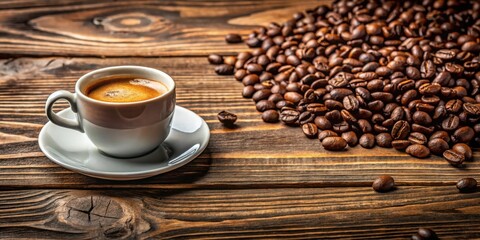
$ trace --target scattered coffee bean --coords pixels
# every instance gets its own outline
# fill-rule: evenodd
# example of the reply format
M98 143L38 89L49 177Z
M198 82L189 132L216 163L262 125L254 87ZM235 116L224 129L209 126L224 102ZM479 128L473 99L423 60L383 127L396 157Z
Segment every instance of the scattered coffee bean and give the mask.
M417 234L422 238L420 239L427 240L436 240L438 239L437 235L432 229L426 228L419 228Z
M461 192L472 192L476 191L477 187L477 183L476 179L472 178L464 178L460 180L459 180L456 185L457 189Z
M225 37L225 41L228 43L238 43L242 42L242 37L238 34L234 34L230 33L232 34L227 34Z
M318 138L321 143L325 138L334 136L338 136L339 135L335 132L330 130L326 130L319 132L318 137Z
M339 151L343 150L347 146L347 142L341 137L338 137L332 136L330 137L326 137L326 138L322 140L322 145L325 149L333 151Z
M216 64L214 65L222 64L223 62L223 57L219 55L215 54L211 54L208 56L208 60L210 64Z
M394 190L395 186L395 184L394 180L391 176L385 175L383 175L374 180L372 187L376 192L386 192Z
M232 127L236 121L237 120L237 116L234 114L226 111L222 111L217 114L217 116L218 120L224 125L228 127Z

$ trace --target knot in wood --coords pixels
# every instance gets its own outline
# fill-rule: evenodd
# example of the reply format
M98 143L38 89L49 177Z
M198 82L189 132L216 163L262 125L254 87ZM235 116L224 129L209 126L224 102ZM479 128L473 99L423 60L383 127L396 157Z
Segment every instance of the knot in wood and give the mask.
M58 216L60 222L63 222L73 227L87 232L92 236L105 239L119 239L131 237L134 231L134 213L129 207L113 198L106 196L83 196L81 197L71 199L61 206Z
M172 26L172 22L168 19L161 16L156 16L141 12L133 12L129 13L121 13L112 15L105 17L97 17L93 19L93 23L98 26L102 26L105 31L112 32L120 32L125 33L132 32L137 33L166 31Z

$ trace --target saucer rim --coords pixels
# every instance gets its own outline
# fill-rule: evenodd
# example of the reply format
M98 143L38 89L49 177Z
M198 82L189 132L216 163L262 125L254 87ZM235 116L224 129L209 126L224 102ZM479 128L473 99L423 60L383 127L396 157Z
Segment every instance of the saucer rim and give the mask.
M49 121L42 127L38 137L38 144L41 150L49 160L65 168L84 175L96 178L111 180L134 180L146 178L172 171L185 165L198 157L206 149L209 144L210 136L210 130L208 125L203 118L194 112L178 105L175 105L174 114L179 108L190 112L196 115L202 122L200 129L204 129L205 133L205 136L202 141L198 150L190 157L177 163L161 168L157 168L140 171L130 172L118 172L98 171L82 166L74 165L70 164L51 155L49 151L44 148L48 145L43 139L45 139L47 133L47 129L53 126L53 123ZM62 109L57 115L67 111L71 111L71 108ZM69 129L63 129L67 131L76 131ZM114 159L117 157L108 156Z

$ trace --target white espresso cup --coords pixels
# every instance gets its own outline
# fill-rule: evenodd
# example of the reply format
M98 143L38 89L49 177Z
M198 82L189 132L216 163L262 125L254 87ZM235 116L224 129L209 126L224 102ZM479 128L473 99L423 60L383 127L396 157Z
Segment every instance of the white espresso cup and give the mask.
M116 66L96 70L82 76L76 83L74 94L64 90L60 90L53 93L48 97L45 108L48 119L53 123L59 126L76 130L84 133L101 152L117 157L128 158L143 155L153 150L161 144L169 134L175 105L175 83L169 75L156 69L138 66ZM131 102L110 102L100 101L86 96L87 87L99 79L115 76L127 76L135 78L142 78L161 82L168 90L161 95L143 101ZM59 116L52 110L53 104L60 99L65 99L70 103L71 109L76 115L76 120L67 119Z

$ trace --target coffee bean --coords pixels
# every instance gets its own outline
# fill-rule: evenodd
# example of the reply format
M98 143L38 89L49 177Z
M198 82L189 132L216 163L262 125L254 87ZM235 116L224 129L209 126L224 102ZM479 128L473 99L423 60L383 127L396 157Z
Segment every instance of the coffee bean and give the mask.
M291 102L292 102L296 104L297 103L304 98L303 97L303 96L297 92L287 92L286 94L285 92L284 99Z
M332 125L330 121L324 116L317 116L314 120L314 122L319 129L324 130L330 130L332 129Z
M425 158L429 156L430 155L430 151L426 146L418 144L414 144L409 146L406 148L406 153L407 153L412 156L419 158Z
M343 150L347 146L347 142L342 138L341 137L331 136L332 137L327 137L322 140L322 145L326 150L335 151L339 151Z
M432 229L426 228L419 228L418 230L418 234L421 238L423 240L437 240L438 238L436 234Z
M451 74L447 71L443 71L437 75L433 81L433 83L436 83L442 86L447 86L449 82L451 79Z
M456 185L457 189L461 192L475 192L477 188L477 183L476 179L472 178L464 178L460 180L459 180Z
M222 64L223 62L223 57L219 55L215 54L211 54L208 56L208 60L210 64L216 64L214 65Z
M232 75L234 70L233 66L226 64L221 64L215 67L215 72L219 75Z
M261 100L266 100L271 95L271 91L268 89L262 89L258 91L257 91L252 95L252 99L256 102L260 101Z
M418 144L423 145L427 143L427 137L423 134L419 132L413 132L408 136L408 140L413 144Z
M381 147L386 148L390 148L392 146L391 144L393 140L392 135L391 137L390 133L381 133L377 135L376 134L375 141L376 139L376 144Z
M458 116L450 114L448 117L443 120L442 125L443 130L450 131L455 129L459 126L460 122L460 120Z
M318 132L317 126L313 123L306 123L302 125L302 130L306 137L307 136L309 138L315 138L317 136Z
M392 142L392 147L397 150L403 151L404 150L411 144L410 141L406 140L395 140L393 141Z
M225 126L230 127L234 126L235 121L237 120L237 116L234 114L226 111L222 111L217 114L217 116L218 120Z
M343 98L343 105L345 109L351 112L357 111L359 108L359 103L358 99L354 96L353 95L349 95Z
M434 63L430 60L425 60L427 61L422 62L420 70L421 72L421 77L424 78L432 78L436 72Z
M404 139L409 135L410 131L410 124L406 121L403 120L396 122L393 126L391 133L391 136L396 140L400 139Z
M326 130L319 132L318 137L318 138L321 143L325 138L330 137L337 136L339 135L335 132L330 130Z
M282 111L280 115L280 120L287 124L294 124L299 118L300 113L298 111L294 110L284 110L286 111Z
M242 37L240 35L236 34L227 34L225 37L225 41L228 43L238 43L242 42Z
M263 69L263 67L259 64L251 63L246 66L246 68L247 72L255 74L259 74L262 73Z
M469 140L472 140L475 134L475 133L471 127L465 126L460 128L459 128L452 134L451 138L454 143L467 143L471 141Z
M373 134L369 133L366 133L362 135L359 140L359 144L364 148L368 148L366 149L373 148L375 145L375 136Z
M428 125L432 123L432 119L430 115L429 116L426 112L420 111L416 111L413 115L412 117L415 123L422 125Z
M377 192L386 192L394 190L395 186L395 182L393 178L392 177L387 175L382 175L384 176L380 176L373 181L372 188Z
M276 106L274 102L267 100L261 100L256 103L256 107L257 111L262 112L266 111L267 110L271 110L276 108Z
M430 140L429 139L427 146L428 144L428 147L432 153L438 155L442 155L444 151L448 150L449 148L449 147L448 143L444 140L440 138L435 138Z
M480 116L480 103L475 104L471 103L464 103L463 106L463 108L466 113L475 117Z
M246 86L250 85L254 85L260 82L258 75L254 74L249 74L245 76L244 77L242 80L243 85Z
M460 165L464 162L465 158L465 156L461 153L459 153L453 150L445 150L443 154L444 158L451 164L455 166L459 166Z
M233 66L235 65L237 60L235 56L226 56L224 59L224 63L229 65Z
M449 134L445 131L440 130L435 132L430 136L430 140L434 139L439 138L443 140L448 143L450 142L450 138Z
M347 132L343 132L341 136L347 143L350 147L353 147L357 145L358 143L358 138L355 132L353 131L349 131Z
M458 143L452 146L452 150L458 153L464 154L465 160L471 160L473 157L473 153L471 147L464 143Z
M265 122L269 123L273 123L278 122L279 118L279 114L278 111L274 110L267 110L262 113L262 120Z

